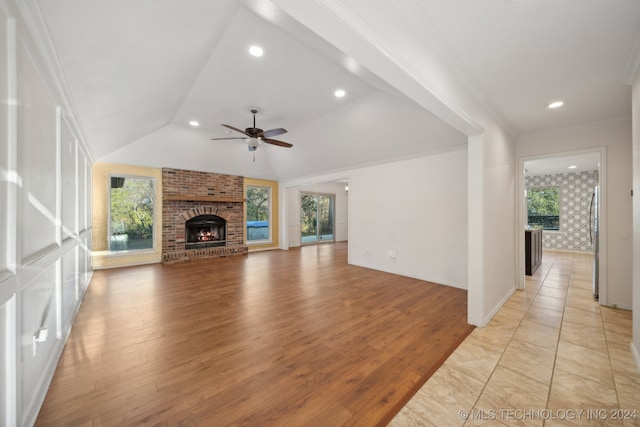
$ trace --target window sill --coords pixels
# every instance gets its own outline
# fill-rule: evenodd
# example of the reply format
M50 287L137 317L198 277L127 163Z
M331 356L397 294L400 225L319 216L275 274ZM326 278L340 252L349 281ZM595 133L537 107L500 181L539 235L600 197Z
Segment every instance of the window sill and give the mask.
M261 240L259 241L247 241L246 245L250 247L252 246L269 245L273 244L273 241L271 240Z

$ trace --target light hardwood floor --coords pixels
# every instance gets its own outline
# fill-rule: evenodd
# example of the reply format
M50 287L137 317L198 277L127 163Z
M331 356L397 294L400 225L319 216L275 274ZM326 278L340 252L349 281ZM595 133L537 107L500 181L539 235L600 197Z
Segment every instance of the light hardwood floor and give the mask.
M234 425L282 426L386 425L474 327L467 325L466 291L348 265L346 243L340 243L250 254L221 260L96 271L80 309L36 424L40 426L90 426L155 425L214 426Z
M389 424L393 427L420 426L502 426L611 425L640 426L640 372L631 355L631 311L600 306L592 297L592 256L580 254L544 252L542 266L527 280L525 289L515 293L486 327L474 330L413 398Z

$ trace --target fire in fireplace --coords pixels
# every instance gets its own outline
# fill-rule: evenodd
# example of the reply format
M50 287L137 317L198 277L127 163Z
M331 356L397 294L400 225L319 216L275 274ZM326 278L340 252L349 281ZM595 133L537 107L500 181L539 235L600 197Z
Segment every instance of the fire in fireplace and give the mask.
M186 233L186 249L193 249L209 247L226 246L226 233L227 223L225 219L215 215L199 215L189 220L185 223Z

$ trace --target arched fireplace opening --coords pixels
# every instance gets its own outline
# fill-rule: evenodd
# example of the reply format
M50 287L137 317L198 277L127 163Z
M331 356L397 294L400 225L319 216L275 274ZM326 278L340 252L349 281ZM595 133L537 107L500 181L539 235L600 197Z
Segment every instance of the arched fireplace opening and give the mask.
M194 249L211 247L226 246L227 222L224 218L214 215L199 215L185 222L186 238L186 249Z

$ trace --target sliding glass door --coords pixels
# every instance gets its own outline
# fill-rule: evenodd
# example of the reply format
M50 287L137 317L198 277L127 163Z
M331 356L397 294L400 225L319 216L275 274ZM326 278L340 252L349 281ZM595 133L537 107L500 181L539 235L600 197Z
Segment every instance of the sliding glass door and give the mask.
M335 195L313 193L301 193L301 243L306 244L322 242L331 242L335 241L334 226Z

